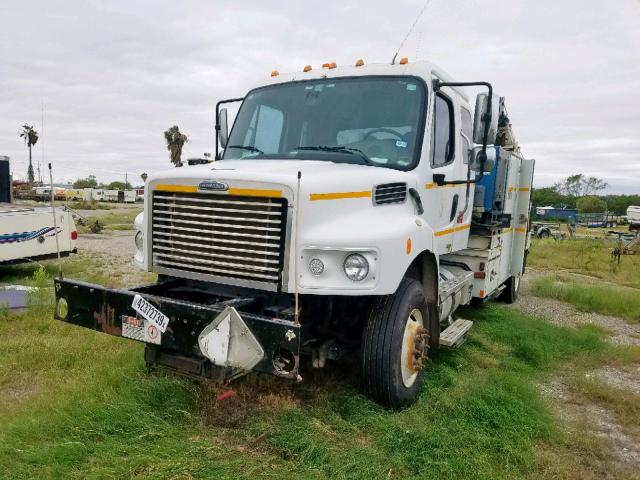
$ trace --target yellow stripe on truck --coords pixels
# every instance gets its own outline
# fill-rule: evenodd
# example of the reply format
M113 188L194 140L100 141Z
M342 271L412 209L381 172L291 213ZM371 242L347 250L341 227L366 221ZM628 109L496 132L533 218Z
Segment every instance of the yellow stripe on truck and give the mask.
M371 190L366 191L348 192L322 193L311 193L309 196L310 201L327 200L343 199L360 198L371 198Z
M470 228L470 224L467 224L459 226L439 231L434 234L437 237L453 233L459 231L465 230L469 228Z
M156 191L179 192L198 192L197 186L180 185L164 184L159 184L154 187Z
M282 197L282 191L278 190L262 189L255 189L237 188L229 188L228 193L231 195L239 196L262 197L267 197L278 198Z

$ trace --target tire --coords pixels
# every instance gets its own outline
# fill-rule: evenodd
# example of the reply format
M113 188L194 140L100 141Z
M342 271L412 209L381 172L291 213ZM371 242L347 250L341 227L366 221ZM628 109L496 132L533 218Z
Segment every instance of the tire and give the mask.
M539 234L539 238L543 239L545 238L549 238L550 236L550 234L548 230L542 230Z
M366 395L383 406L396 409L407 406L415 401L419 395L423 373L422 367L427 358L429 330L429 312L421 283L416 280L404 278L395 294L379 298L373 305L363 332L362 345L362 371L363 389Z
M509 278L505 284L506 286L505 290L501 293L500 298L503 301L508 304L515 303L517 299L522 275L518 274Z

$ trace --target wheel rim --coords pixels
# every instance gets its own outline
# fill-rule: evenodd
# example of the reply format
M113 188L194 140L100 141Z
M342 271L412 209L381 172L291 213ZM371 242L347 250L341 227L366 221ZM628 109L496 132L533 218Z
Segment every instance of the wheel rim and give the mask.
M407 319L404 330L401 354L401 371L403 384L407 388L412 387L415 382L421 368L416 362L416 352L417 344L422 344L424 335L424 322L421 310L416 308L411 311Z

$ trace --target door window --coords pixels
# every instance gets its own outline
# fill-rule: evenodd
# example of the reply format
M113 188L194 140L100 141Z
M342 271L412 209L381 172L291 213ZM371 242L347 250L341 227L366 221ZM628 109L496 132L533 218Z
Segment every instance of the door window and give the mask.
M440 167L449 163L454 160L454 130L453 107L451 101L442 95L438 94L435 98L432 143L432 164L434 168Z

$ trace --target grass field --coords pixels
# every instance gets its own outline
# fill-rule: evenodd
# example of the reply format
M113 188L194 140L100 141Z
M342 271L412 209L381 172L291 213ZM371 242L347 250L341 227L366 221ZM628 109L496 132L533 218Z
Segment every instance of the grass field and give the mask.
M555 272L565 270L569 272L580 273L630 287L640 288L640 255L623 256L619 265L611 260L611 249L615 243L608 241L592 239L559 242L553 239L535 239L528 260L528 264L535 268L547 270Z
M527 479L640 478L639 473L620 465L604 440L592 434L589 424L567 431L539 385L562 375L581 402L592 401L611 411L614 418L630 432L640 431L640 403L636 394L610 388L586 373L605 365L634 368L640 363L640 347L615 347L606 342L607 331L595 326L562 328L494 303L464 310L461 315L476 322L461 350L433 352L419 401L404 411L387 411L365 398L357 388L357 371L352 367L332 364L322 371L303 370L304 381L297 385L268 376L251 375L233 384L236 395L219 403L216 388L144 370L142 345L52 320L51 277L56 271L55 262L44 262L41 270L36 263L3 268L0 282L44 287L32 294L29 310L19 314L0 309L0 478L173 478L177 479L334 478L390 479L419 478ZM600 262L601 246L591 262L571 262L572 254L587 247L551 241L535 242L530 259L550 271L572 271L593 275L592 262ZM65 260L65 276L118 287L122 277L106 271L97 257L82 254ZM609 280L633 285L638 278L625 268L603 274ZM571 287L581 283L562 274L540 282L563 282Z
M81 233L91 233L91 224L97 219L104 226L106 230L133 230L133 223L135 218L142 210L142 206L139 208L129 208L125 210L119 210L114 212L110 211L98 217L94 217L90 215L86 216L86 221L84 226L78 226L78 231Z
M571 303L579 310L587 312L597 312L621 317L636 323L640 323L640 289L609 285L596 285L577 281L566 276L560 275L537 279L533 286L534 293L538 296L553 298Z

